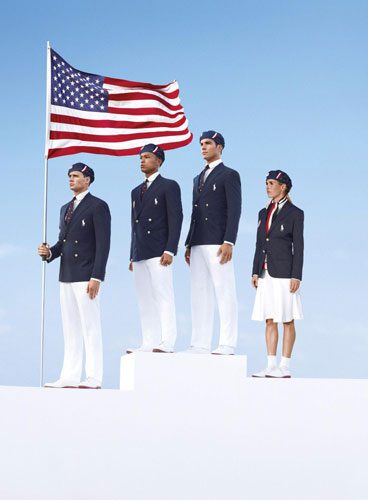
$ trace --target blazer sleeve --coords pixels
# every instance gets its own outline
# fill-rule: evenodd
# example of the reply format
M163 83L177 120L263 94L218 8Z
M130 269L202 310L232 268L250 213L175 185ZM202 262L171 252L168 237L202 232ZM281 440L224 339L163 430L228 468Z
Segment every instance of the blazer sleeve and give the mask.
M167 187L165 191L168 226L168 238L165 249L175 254L177 253L183 219L183 215L181 199L181 193L180 188L177 182L173 181Z
M96 246L96 251L94 265L91 277L98 279L102 281L104 280L107 261L110 249L111 227L111 217L108 205L104 202L100 202L96 207L93 214L93 219L95 232Z
M59 234L59 235L57 243L50 248L51 256L47 261L49 263L51 262L60 256L63 243L62 244L63 236L61 230L62 219L64 211L64 205L60 210Z
M253 261L252 276L255 275L259 275L260 264L260 260L263 256L262 252L261 251L262 247L259 227L257 228L256 245L255 252ZM258 224L261 219L261 212L259 212L258 217Z
M293 254L292 273L291 277L302 281L303 256L304 250L304 240L303 236L304 224L304 212L299 209L295 217L293 228Z
M241 183L239 173L232 169L227 177L224 185L225 189L227 205L227 219L224 240L235 244L237 236L238 229L241 212Z

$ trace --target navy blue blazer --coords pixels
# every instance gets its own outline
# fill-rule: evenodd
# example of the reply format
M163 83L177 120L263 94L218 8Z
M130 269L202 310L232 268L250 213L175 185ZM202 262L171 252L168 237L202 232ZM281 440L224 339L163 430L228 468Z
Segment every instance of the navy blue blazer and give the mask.
M145 193L142 200L140 196L142 183L132 190L131 195L132 210L131 211L131 239L130 260L135 261L139 261L161 256L165 250L171 252L175 255L177 253L183 217L180 188L177 182L158 175Z
M200 174L194 178L193 185L193 198L191 224L185 244L188 248L196 245L221 244L225 241L235 244L237 236L239 221L241 213L241 186L240 177L238 172L220 163L210 172L200 193L198 185Z
M62 282L74 282L89 281L92 277L103 281L110 247L111 219L109 208L106 202L88 193L82 200L74 211L68 224L65 223L65 215L70 202L62 206L60 213L60 230L58 242L50 249L52 254L48 263L61 256L59 279Z
M272 223L269 233L266 232L266 228L267 208L262 209L259 213L256 247L253 264L253 270L252 274L261 275L266 253L267 255L267 269L270 276L277 278L289 278L302 279L303 256L304 244L303 237L304 215L303 211L287 201L277 216Z

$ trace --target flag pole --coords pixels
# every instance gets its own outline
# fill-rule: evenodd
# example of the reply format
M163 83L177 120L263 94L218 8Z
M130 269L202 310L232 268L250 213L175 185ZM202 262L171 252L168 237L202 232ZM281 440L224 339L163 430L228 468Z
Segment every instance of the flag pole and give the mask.
M44 193L43 216L43 243L47 244L47 205L48 183L48 157L49 141L50 119L51 74L51 54L49 41L47 43L47 67L46 98L46 120L45 143L44 166ZM42 286L41 301L41 337L40 360L40 387L43 387L43 369L44 347L44 340L45 296L46 261L46 257L42 257L42 281L41 288Z

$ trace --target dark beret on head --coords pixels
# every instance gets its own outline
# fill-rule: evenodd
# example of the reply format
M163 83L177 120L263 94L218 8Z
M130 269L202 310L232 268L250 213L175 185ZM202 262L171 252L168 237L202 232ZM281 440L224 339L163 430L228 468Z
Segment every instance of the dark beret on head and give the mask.
M80 162L75 164L74 164L69 168L68 173L68 174L74 171L78 171L82 173L86 177L90 177L90 183L94 182L95 177L93 169L87 166L86 164Z
M225 141L224 138L220 133L213 130L208 130L210 131L206 131L202 132L202 133L199 140L201 141L202 140L208 138L208 139L212 139L217 144L219 144L223 146L224 149L225 145Z
M152 153L159 158L162 162L163 163L165 159L165 155L164 151L161 147L156 145L152 143L151 143L142 147L139 154L141 155L143 153L147 152Z
M272 171L268 172L266 179L267 180L273 179L285 184L286 184L287 189L289 192L292 187L292 182L289 176L284 172L280 170L274 170L276 171Z

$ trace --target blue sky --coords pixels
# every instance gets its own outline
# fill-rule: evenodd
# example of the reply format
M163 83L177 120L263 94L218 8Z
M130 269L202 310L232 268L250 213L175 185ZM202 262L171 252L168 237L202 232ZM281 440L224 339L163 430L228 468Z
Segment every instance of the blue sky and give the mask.
M164 5L146 1L129 2L18 2L2 7L1 33L2 153L3 229L0 240L0 263L3 281L0 308L0 385L38 385L39 376L41 265L36 249L42 237L44 132L45 126L46 43L49 39L52 47L73 66L84 71L119 78L163 84L176 79L194 140L188 147L168 152L161 174L177 180L181 186L185 217L179 253L174 263L178 325L177 349L187 348L191 335L189 273L183 259L183 246L190 218L192 179L203 167L198 141L201 130L218 129L225 137L224 163L240 172L244 197L241 224L234 256L240 309L239 353L248 355L249 373L264 367L264 324L250 321L254 295L250 282L258 210L267 202L263 183L268 169L283 169L293 178L292 201L305 211L305 261L302 291L305 320L296 323L297 337L292 364L293 376L366 378L368 345L367 324L367 242L364 209L367 157L367 96L368 70L366 65L368 4L364 1L209 1ZM57 240L59 207L71 198L66 174L69 164L82 160L94 168L97 177L91 192L109 202L112 214L112 249L101 297L104 341L105 387L119 387L119 357L126 347L139 344L140 328L132 276L127 270L129 254L130 190L141 181L138 157L116 157L83 154L49 160L48 238L51 244ZM58 263L47 266L45 362L45 380L58 379L63 354L63 347L58 294ZM217 320L214 345L218 337Z

